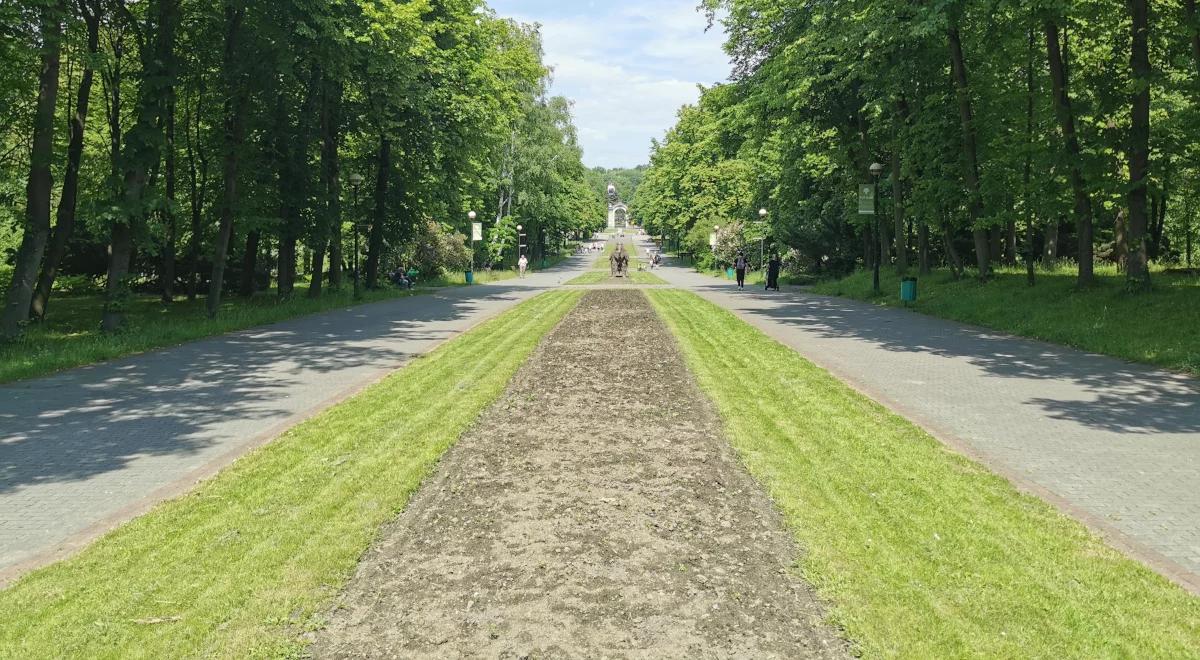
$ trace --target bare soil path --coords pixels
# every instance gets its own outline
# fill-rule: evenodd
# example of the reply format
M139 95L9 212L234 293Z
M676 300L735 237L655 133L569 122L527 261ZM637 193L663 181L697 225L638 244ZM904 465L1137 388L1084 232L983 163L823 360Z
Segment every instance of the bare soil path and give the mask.
M672 337L639 290L592 291L535 352L499 401L444 459L438 471L364 559L326 627L317 634L313 650L316 657L845 657L849 652L805 584L791 571L798 551L771 504L722 439L719 420L687 370Z

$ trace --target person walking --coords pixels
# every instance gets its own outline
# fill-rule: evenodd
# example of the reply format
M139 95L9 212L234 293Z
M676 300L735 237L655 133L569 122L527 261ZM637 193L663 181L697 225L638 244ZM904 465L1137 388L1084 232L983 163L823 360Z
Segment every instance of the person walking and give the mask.
M738 289L745 289L745 283L746 273L748 266L748 262L743 252L739 252L735 260L734 267L736 272L737 282Z
M768 264L766 290L780 291L779 281L782 265L781 256L777 253L772 253L771 258Z
M519 275L521 279L525 278L528 265L528 258L522 254L518 262L519 270Z

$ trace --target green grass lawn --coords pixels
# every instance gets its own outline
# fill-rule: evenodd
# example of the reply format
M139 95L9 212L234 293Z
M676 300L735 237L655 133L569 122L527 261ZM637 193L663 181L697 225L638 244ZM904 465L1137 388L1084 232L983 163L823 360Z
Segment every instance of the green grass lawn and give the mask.
M688 363L724 418L726 433L748 467L774 498L804 552L801 571L831 607L831 617L867 657L946 658L1195 658L1200 647L1200 600L1109 547L1082 526L1036 498L1019 494L1009 483L941 445L917 427L876 404L724 310L686 291L654 290L648 295L679 339Z
M163 305L157 296L136 296L129 304L127 330L111 335L102 333L99 328L103 299L97 295L58 295L51 300L47 321L30 325L22 339L0 344L0 383L23 379L216 335L353 305L352 289L345 287L340 291L326 290L321 299L307 299L305 288L299 286L292 299L280 302L274 292L264 292L251 299L229 296L225 298L218 319L207 318L203 297L190 302L182 298L170 305ZM364 292L363 302L373 302L418 294L420 290L406 291L388 287L378 290Z
M579 301L580 293L554 292L538 297L452 341L355 398L316 417L241 460L185 497L167 503L115 531L73 558L29 575L0 594L0 656L16 658L76 657L80 658L295 657L304 651L300 635L315 628L383 524L396 516L439 458L501 393L544 335Z
M104 300L98 295L61 294L52 298L46 323L30 325L24 337L14 342L0 344L0 383L29 378L212 336L354 305L352 286L337 290L326 289L321 299L311 300L306 297L307 287L300 286L291 300L279 301L274 291L264 292L250 300L232 295L225 297L219 317L213 321L207 317L203 297L192 302L180 297L172 305L163 305L157 296L136 296L130 304L128 329L115 335L105 335L98 327ZM423 281L415 291L405 291L388 286L374 291L364 291L362 304L421 294L431 287L461 286L465 284L465 273L451 273ZM476 284L504 281L518 276L514 270L475 273Z
M1154 291L1141 295L1126 293L1123 278L1113 268L1099 269L1097 286L1083 291L1075 288L1075 270L1064 268L1039 273L1037 286L1029 288L1022 269L1001 269L994 280L985 284L969 277L955 282L948 272L939 271L919 282L919 299L914 307L915 311L1122 358L1200 375L1200 277L1156 273ZM871 273L862 271L844 280L823 283L813 288L814 292L899 306L899 281L894 272L884 272L880 282L885 295L877 299L872 296Z
M625 279L612 278L608 269L601 271L590 271L567 282L566 286L598 285L611 284L616 285L621 284L644 285L665 285L669 283L648 271L631 271Z

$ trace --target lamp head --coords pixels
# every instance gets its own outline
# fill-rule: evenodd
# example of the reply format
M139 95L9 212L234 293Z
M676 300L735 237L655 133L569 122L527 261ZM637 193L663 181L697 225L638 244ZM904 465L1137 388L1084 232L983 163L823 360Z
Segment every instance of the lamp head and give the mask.
M877 162L870 165L870 171L873 176L878 177L882 174L885 168L883 164Z
M360 187L364 181L364 177L358 173L354 173L349 176L349 181L351 185L355 188Z
M761 209L760 209L758 213L760 217L765 219L769 215L769 211L767 209L763 208Z
M469 220L474 221L477 217L477 213L474 211L469 211L468 216Z

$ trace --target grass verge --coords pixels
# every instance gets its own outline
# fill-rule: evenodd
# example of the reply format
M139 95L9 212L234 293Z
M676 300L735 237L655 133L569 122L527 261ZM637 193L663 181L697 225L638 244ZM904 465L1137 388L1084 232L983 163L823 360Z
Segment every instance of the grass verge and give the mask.
M912 307L915 311L1122 358L1200 375L1200 277L1156 273L1154 290L1144 294L1129 294L1125 289L1124 278L1112 267L1098 269L1096 286L1083 290L1077 289L1075 270L1066 267L1039 272L1036 287L1028 287L1022 269L1000 269L994 280L985 284L968 277L956 282L947 271L939 271L920 280L920 300ZM874 302L890 306L900 306L898 277L893 271L881 274L882 297L873 297L870 272L860 272L842 280L823 283L813 288L813 292Z
M264 292L250 299L231 296L226 298L217 319L209 319L206 314L204 298L188 301L182 298L170 305L163 305L157 296L136 296L128 305L128 328L116 334L103 334L98 327L104 299L97 295L61 295L51 300L49 315L44 323L30 325L23 337L15 341L0 344L0 383L41 376L65 369L91 364L213 336L339 308L420 294L422 290L406 291L389 287L364 293L361 301L355 302L349 286L339 290L327 290L320 299L308 299L305 288L298 288L292 299L281 301L274 292Z
M111 533L75 557L29 575L0 594L0 656L27 658L58 657L114 658L253 657L296 655L304 649L299 635L320 625L320 612L350 576L382 524L396 516L442 454L498 395L544 335L576 304L581 294L557 292L542 295L454 340L348 402L323 413L241 460L185 497L167 503Z
M728 436L750 470L770 492L804 551L802 572L831 605L831 617L868 657L1151 657L1192 658L1200 644L1200 600L1109 547L1082 526L1036 498L1019 494L1008 482L946 448L923 431L860 394L724 310L688 292L654 290L649 297L678 338L689 365L722 414Z
M603 271L590 271L567 282L567 286L599 285L610 284L617 285L621 284L644 285L667 285L666 281L648 271L631 271L625 279L612 278L608 270Z

